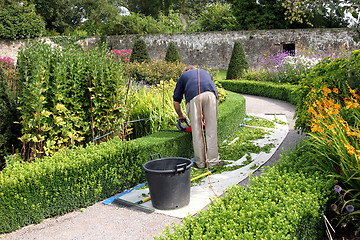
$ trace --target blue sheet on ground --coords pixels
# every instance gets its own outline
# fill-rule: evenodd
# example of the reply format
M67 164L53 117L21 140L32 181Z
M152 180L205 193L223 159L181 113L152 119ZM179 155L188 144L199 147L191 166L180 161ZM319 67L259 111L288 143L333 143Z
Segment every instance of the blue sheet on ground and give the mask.
M115 199L119 198L124 195L131 192L131 191L140 189L141 187L145 186L145 183L141 183L143 184L140 184L131 189L128 189L126 190L122 193L107 199L102 202L102 203L107 205L111 204L114 200Z

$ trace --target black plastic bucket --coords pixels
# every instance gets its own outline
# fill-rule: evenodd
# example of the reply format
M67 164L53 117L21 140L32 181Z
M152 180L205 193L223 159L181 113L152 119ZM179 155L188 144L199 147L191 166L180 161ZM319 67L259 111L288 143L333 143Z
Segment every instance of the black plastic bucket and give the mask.
M191 174L191 167L193 163L190 159L178 157L161 158L159 154L160 159L151 160L143 165L147 178L152 204L154 208L162 210L169 210L183 207L189 204L190 200Z

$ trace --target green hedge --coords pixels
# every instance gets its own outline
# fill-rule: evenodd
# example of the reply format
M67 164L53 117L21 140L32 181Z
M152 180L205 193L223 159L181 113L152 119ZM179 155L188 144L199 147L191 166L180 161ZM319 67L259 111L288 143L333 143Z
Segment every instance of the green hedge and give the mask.
M63 214L92 204L126 188L133 186L139 182L141 175L141 169L138 167L141 163L138 157L138 147L134 144L130 142L123 142L118 139L114 139L113 141L95 146L90 144L87 148L80 148L75 151L67 151L56 154L52 158L47 157L32 163L19 163L7 166L0 174L0 233L9 232L26 225L39 222L45 218Z
M265 173L258 178L251 179L251 183L247 188L235 185L228 189L223 197L214 199L207 210L199 212L196 217L189 216L182 221L182 225L174 225L173 230L168 229L158 238L167 240L174 239L281 239L323 239L323 214L327 199L330 194L332 183L324 174L316 170L314 161L308 154L310 146L303 143L285 155L274 167L265 169Z
M149 160L151 154L161 153L162 157L192 157L192 146L191 135L187 133L165 132L158 132L149 136L126 142L123 142L116 138L99 145L90 145L85 148L80 148L57 153L52 157L46 157L31 163L19 163L9 164L0 174L0 233L10 232L24 226L39 222L46 218L55 216L88 206L133 186L146 180L141 166ZM245 101L242 96L234 93L229 93L226 101L219 106L219 142L224 139L239 126L245 115Z
M289 102L295 105L297 104L297 96L292 92L298 87L293 85L287 84L279 84L271 82L250 81L234 80L219 80L223 88L227 90L239 93L246 94L268 97Z

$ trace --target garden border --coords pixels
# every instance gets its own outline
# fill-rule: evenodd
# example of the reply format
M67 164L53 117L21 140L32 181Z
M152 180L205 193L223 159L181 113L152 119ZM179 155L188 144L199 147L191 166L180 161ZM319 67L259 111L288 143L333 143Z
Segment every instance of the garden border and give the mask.
M90 144L85 148L79 148L58 153L51 157L46 157L31 163L15 163L5 168L0 175L0 229L0 233L7 233L27 225L37 223L46 218L57 216L74 210L84 208L124 190L132 187L146 179L141 166L149 159L149 154L160 153L165 157L177 156L182 157L192 157L192 146L191 135L186 133L166 132L158 132L148 136L123 143L118 137L98 145ZM229 92L226 101L219 105L218 128L219 126L218 137L220 143L238 127L246 115L245 99L240 95Z

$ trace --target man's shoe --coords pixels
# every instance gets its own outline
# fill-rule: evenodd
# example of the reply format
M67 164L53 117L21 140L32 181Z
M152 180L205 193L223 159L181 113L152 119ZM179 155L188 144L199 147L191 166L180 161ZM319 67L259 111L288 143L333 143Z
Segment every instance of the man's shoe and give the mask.
M217 162L214 166L222 166L220 167L224 166L224 162L222 161Z

